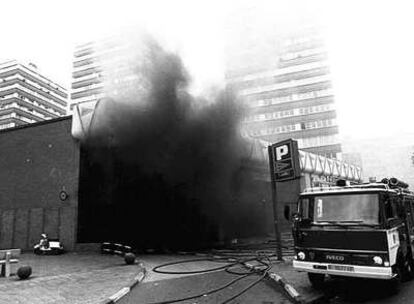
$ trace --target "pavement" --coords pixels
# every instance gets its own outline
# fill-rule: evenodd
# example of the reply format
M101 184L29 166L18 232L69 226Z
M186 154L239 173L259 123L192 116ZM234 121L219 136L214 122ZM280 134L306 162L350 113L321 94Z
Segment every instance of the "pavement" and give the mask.
M126 265L123 259L119 256L105 255L98 253L68 253L57 256L40 256L29 253L22 253L18 264L12 264L12 276L8 278L0 277L0 303L3 304L59 304L85 304L100 303L121 289L137 275L142 270L140 265ZM28 264L32 269L32 275L26 280L21 280L15 275L17 268Z
M25 265L32 266L32 276L26 280L20 280L15 274L8 278L0 277L0 304L6 303L15 304L19 303L66 304L91 304L112 303L107 300L124 290L119 303L138 303L150 303L189 295L218 287L232 280L234 276L222 270L204 274L161 274L151 271L155 266L182 260L203 258L202 256L170 254L156 255L141 255L137 257L138 263L134 265L126 265L122 257L111 255L105 255L95 252L81 252L77 253L68 253L58 256L39 256L28 253L23 253L20 258L20 263L12 265L12 273L15 273L18 267ZM291 266L291 258L283 262L274 261L271 272L277 274L298 291L300 298L292 299L281 284L271 279L264 280L230 303L269 303L313 302L322 296L312 289L305 274L294 271ZM240 281L218 293L182 303L218 303L230 297L255 281L258 277L254 275ZM166 270L177 271L191 271L223 266L223 262L203 261L170 266ZM144 269L148 269L142 283L130 285Z

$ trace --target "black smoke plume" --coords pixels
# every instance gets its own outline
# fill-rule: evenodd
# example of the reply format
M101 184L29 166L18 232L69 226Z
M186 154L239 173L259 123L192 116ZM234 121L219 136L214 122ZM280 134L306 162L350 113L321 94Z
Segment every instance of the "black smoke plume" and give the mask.
M269 229L265 217L269 212L263 198L267 196L266 185L253 178L251 151L249 144L240 135L239 126L243 111L240 104L230 91L218 90L209 98L195 98L188 93L188 75L179 57L164 50L154 40L147 40L143 45L146 51L138 53L143 57L127 61L128 72L136 76L134 85L129 84L112 87L108 95L116 90L117 94L101 100L97 105L87 138L82 144L81 178L79 216L79 241L90 242L109 240L127 242L139 248L197 248L236 238L261 235L265 235ZM107 69L107 82L117 73Z

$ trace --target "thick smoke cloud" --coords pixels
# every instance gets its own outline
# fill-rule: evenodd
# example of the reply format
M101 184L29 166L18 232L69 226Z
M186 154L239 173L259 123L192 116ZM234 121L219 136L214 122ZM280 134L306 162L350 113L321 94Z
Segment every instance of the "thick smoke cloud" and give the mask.
M249 145L240 135L239 126L243 109L232 93L218 90L207 99L193 97L187 92L189 78L179 57L162 49L154 40L147 39L139 47L140 58L129 57L125 66L129 70L107 69L106 78L109 98L101 100L96 108L88 137L84 143L83 188L81 192L81 203L87 201L88 207L80 208L81 223L80 228L81 234L88 235L86 222L92 206L106 206L117 228L110 229L96 218L94 225L101 228L100 233L117 240L121 238L140 247L194 247L239 236L243 207L240 202L246 198L242 188L243 181L252 177L246 170L246 163L251 161ZM134 76L132 84L117 85L113 78L123 79L132 72ZM140 231L145 226L146 234ZM108 218L107 213L101 218Z

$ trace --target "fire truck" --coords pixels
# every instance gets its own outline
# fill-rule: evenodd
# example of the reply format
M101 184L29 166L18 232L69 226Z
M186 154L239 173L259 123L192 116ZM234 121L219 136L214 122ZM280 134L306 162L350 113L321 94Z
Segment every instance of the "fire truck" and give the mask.
M327 275L331 276L354 277L389 280L389 286L396 292L401 281L413 278L414 268L413 254L414 248L414 192L408 190L408 184L395 178L384 179L380 182L350 185L344 181L338 181L336 186L311 188L305 190L299 197L297 212L293 214L293 234L295 249L295 258L292 265L296 270L307 272L311 284L316 288L322 288Z

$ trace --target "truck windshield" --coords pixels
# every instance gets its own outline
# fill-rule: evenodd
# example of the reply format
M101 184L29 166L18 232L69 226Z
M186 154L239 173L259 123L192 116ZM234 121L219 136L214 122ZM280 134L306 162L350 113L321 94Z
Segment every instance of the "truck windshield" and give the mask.
M342 195L336 195L314 196L306 198L302 198L300 202L300 211L302 218L309 218L315 224L333 224L356 225L360 224L371 225L379 225L379 198L378 194L344 194Z

